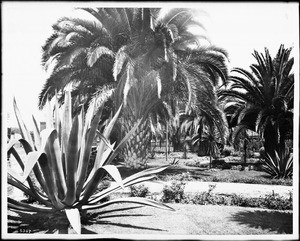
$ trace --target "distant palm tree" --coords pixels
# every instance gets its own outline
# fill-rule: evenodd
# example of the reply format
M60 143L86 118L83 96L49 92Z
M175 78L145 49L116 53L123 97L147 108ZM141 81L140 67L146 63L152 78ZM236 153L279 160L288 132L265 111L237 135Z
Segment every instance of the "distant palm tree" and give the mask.
M212 158L216 158L217 157L219 153L218 140L217 136L218 136L215 129L211 129L209 126L205 126L204 130L202 132L200 136L198 133L194 135L192 139L192 143L194 146L198 146L198 152L208 154L210 158L210 163L209 168L213 167L212 166Z
M294 75L292 72L292 67L294 62L294 58L289 58L292 48L286 49L282 44L275 57L271 58L268 49L265 47L265 54L260 54L255 50L253 55L258 64L252 64L250 68L252 72L239 68L234 68L232 72L237 74L230 76L229 81L228 88L219 92L221 100L226 102L226 110L229 117L231 126L245 126L249 129L258 132L264 140L264 145L265 151L273 158L276 150L284 148L286 139L292 139L293 119L294 85Z
M246 125L239 125L234 128L233 129L231 137L231 141L235 150L239 150L242 145L243 153L244 151L243 161L246 165L247 159L247 151L248 145L250 142L250 138L247 132L248 128Z
M154 101L157 105L152 105L153 110L147 110L149 114L158 111L164 102L172 106L184 106L186 110L193 108L199 112L201 110L218 117L216 106L215 84L221 79L225 81L227 77L227 68L226 63L227 53L223 49L210 45L202 45L204 37L190 31L191 26L198 26L203 31L201 23L195 21L193 11L189 9L172 9L163 15L161 9L135 8L80 8L94 16L94 21L83 20L76 18L63 18L53 25L54 34L47 39L43 49L43 63L45 67L51 66L53 70L51 75L46 82L40 94L39 101L40 108L44 106L46 98L54 96L56 90L61 92L63 98L63 92L67 85L72 84L74 99L77 104L88 104L93 99L105 96L104 101L111 97L114 106L124 100L124 116L133 109L132 105L141 93L130 89L147 80L152 76L154 81L151 88L156 89L157 97L160 101ZM221 119L213 119L221 127ZM145 101L139 104L149 106ZM135 107L141 110L145 107ZM140 113L136 118L144 115ZM134 122L131 117L130 123ZM151 98L147 98L151 103Z

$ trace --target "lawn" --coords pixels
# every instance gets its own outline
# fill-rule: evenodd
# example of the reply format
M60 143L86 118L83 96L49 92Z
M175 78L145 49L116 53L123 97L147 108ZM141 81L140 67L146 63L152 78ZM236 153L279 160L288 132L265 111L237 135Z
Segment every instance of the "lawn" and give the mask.
M176 164L171 166L164 171L157 175L159 180L167 181L185 178L187 181L194 180L212 182L233 182L261 184L284 185L292 186L292 179L273 179L264 172L255 170L238 170L215 168L209 169L207 165L200 166L199 163L207 163L210 157L200 157L193 153L187 153L187 159L183 159L183 152L172 152L169 154L168 161L166 161L165 154L161 152L156 152L154 158L148 158L148 167L155 167L170 164L172 164L175 159ZM140 170L134 170L127 168L121 163L115 163L119 168L122 178L124 178ZM11 160L15 171L22 171L15 160ZM17 148L17 150L21 155L25 155L23 148ZM233 159L238 159L238 157L231 157ZM249 161L253 161L253 157ZM228 156L227 160L231 159Z
M292 234L292 211L278 211L255 208L214 206L209 205L175 204L168 204L176 211L169 211L148 207L131 204L115 204L99 210L95 210L88 213L89 217L89 221L82 226L82 234L89 234L117 235L126 234L144 234L159 235L162 239L164 235L259 235L282 234ZM50 221L50 219L44 215L18 214L9 210L9 220L8 222L9 232L19 233L20 231L40 234L51 233L55 233L57 228L60 223L54 220ZM71 229L70 233L75 233ZM22 222L19 218L22 217Z
M177 204L167 204L177 210L173 212L147 207L143 207L131 204L116 204L100 210L96 210L89 212L89 221L82 226L82 233L85 234L137 234L166 235L251 235L292 234L292 211L284 211L244 207L209 205ZM291 185L292 181L275 182L262 171L248 170L233 170L203 167L194 165L194 163L201 162L201 158L189 152L187 160L182 158L183 153L171 153L167 162L163 154L159 154L153 159L149 159L148 163L148 167L152 167L164 165L172 162L175 157L176 163L158 175L158 179L166 181L173 180L179 180L183 178L187 181L192 180L234 182L244 182L253 183ZM8 232L13 233L26 232L42 234L56 232L57 227L61 225L60 222L45 215L18 213L8 210ZM118 167L123 178L137 171L121 166ZM70 230L71 233L75 231Z
M167 162L164 153L156 153L154 158L148 158L148 167L155 167L175 163L177 163L172 165L164 171L157 175L159 180L167 181L174 180L182 179L183 178L187 181L195 180L199 181L216 182L225 182L263 184L281 185L285 185L292 186L292 179L273 179L266 173L262 171L258 170L250 170L246 168L245 170L238 170L217 168L213 168L209 169L208 165L199 165L199 163L207 163L209 159L207 156L203 157L198 156L194 153L188 153L187 159L183 159L183 152L170 152ZM122 176L124 178L138 171L127 168L121 163L119 165L119 169ZM232 159L237 159L237 157L232 157ZM253 161L253 158L249 160L249 161ZM228 160L231 157L227 157Z

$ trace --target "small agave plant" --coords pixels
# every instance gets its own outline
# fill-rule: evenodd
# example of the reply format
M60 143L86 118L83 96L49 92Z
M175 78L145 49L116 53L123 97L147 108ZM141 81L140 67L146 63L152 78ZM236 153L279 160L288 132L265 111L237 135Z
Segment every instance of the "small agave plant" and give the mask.
M57 98L53 114L51 110L50 102L46 103L49 111L49 116L46 129L40 132L34 117L34 141L23 121L15 100L14 101L14 108L21 134L21 138L12 140L8 144L7 153L13 155L24 172L19 174L8 167L8 183L38 201L41 205L33 205L20 202L8 197L8 209L29 212L38 212L65 215L72 227L77 233L81 233L81 216L86 214L87 210L102 208L115 203L126 202L142 204L169 210L174 210L166 205L149 199L136 197L120 198L107 201L109 195L126 187L154 178L156 173L163 171L167 166L147 169L132 175L123 180L116 166L111 163L130 137L137 127L138 122L116 147L109 140L109 136L121 110L121 105L116 114L107 122L102 133L97 129L101 116L102 108L90 107L85 116L83 110L72 119L71 100L71 95L68 90L65 95L65 100L62 108L58 108ZM114 181L109 187L101 191L97 191L98 186L108 173ZM100 141L97 145L97 151L94 163L90 163L90 158L93 141L98 134ZM14 146L17 142L21 143L26 153L25 157L21 158ZM41 189L36 188L32 179L33 173ZM94 164L90 169L89 164Z
M285 178L292 177L293 175L293 154L288 152L290 151L289 150L286 146L286 148L275 150L275 156L272 157L269 153L267 153L264 164L263 169L266 173L270 174L273 178Z

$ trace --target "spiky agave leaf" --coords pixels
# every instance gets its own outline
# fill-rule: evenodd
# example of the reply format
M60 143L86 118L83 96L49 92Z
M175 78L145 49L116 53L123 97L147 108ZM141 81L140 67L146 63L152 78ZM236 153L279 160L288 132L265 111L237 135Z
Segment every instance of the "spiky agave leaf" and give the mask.
M25 163L23 173L22 173L19 175L16 173L10 168L8 168L8 173L14 174L11 176L13 176L21 182L24 183L27 178L32 170L34 166L35 165L42 154L44 152L38 151L34 151L29 153L28 153L25 158L24 163Z
M73 204L75 202L76 198L76 173L78 162L78 154L79 156L78 149L78 132L79 124L78 126L79 119L77 115L74 119L70 133L67 147L66 158L66 181L67 191L66 196L63 202L67 205L69 206Z
M18 124L21 134L21 135L32 147L34 146L32 138L24 122L23 121L22 117L16 102L16 100L14 97L13 103L15 115L17 119Z
M17 201L8 197L8 207L11 208L18 210L32 212L50 212L50 213L54 211L53 208L45 207L37 207L24 203Z
M287 150L278 150L280 151L275 150L275 156L271 156L268 152L264 163L263 170L275 178L284 178L291 177L293 172L293 155L289 154Z
M161 167L149 168L147 169L134 174L124 179L123 182L124 187L140 183L141 182L152 179L156 176L153 174L156 174L163 171L164 170L170 166L166 165ZM121 189L121 187L117 184L116 184L90 197L89 201L90 202L86 205L95 204L101 200L105 197L114 192Z
M68 219L71 225L76 232L77 234L81 234L81 220L79 210L77 208L73 208L71 209L65 209L65 212Z
M91 176L93 172L94 172L103 165L105 159L103 158L102 157L103 154L106 146L106 142L102 138L97 148L97 153L93 169L90 175ZM107 139L109 138L114 125L116 125L115 124L120 113L122 108L122 105L121 105L109 123L105 128L102 135Z
M121 188L153 178L155 173L162 170L166 167L141 172L141 174L135 175L122 181L121 176L117 168L113 165L109 165L136 129L140 123L140 119L132 130L131 129L115 149L109 142L109 137L114 125L117 120L121 110L121 106L100 135L101 139L98 149L99 153L94 173L90 173L91 179L86 179L87 166L90 155L91 145L96 133L102 110L98 110L94 119L94 109L92 108L88 111L88 115L86 119L83 118L83 111L72 120L71 92L67 91L65 95L65 102L63 108L63 121L59 121L59 115L56 108L54 114L60 125L52 125L61 127L58 131L52 128L46 129L41 132L39 137L40 141L40 152L34 152L32 146L25 140L21 139L17 140L24 143L23 147L32 161L26 161L29 165L26 167L13 146L16 142L9 143L9 151L14 154L21 167L28 173L33 170L45 194L38 193L30 183L30 179L25 177L29 184L30 188L26 186L20 181L12 176L16 174L9 175L9 183L17 187L47 206L52 208L41 209L9 201L9 207L25 211L30 211L30 210L50 212L69 209L65 212L72 226L79 232L79 222L78 209L82 209L82 205L90 205L91 197L94 202L100 195L93 195L99 183L106 173L112 176L117 186L109 190L103 195L107 195ZM132 200L134 202L142 203L156 207L163 207L164 205L150 201ZM86 181L86 185L82 185Z
M81 144L81 149L78 163L77 174L78 180L76 197L79 198L79 196L82 190L86 177L88 173L87 172L88 165L89 163L90 157L92 146L95 136L98 124L100 120L102 111L102 108L99 108L96 113L93 119L92 120L94 109L91 105L91 107L86 115L85 126L83 132L83 136Z
M175 211L175 210L167 205L163 204L164 203L159 203L153 200L145 198L137 197L127 197L129 198L124 198L116 199L102 203L102 204L93 205L85 206L86 205L82 206L83 211L84 210L88 210L101 208L117 203L124 203L122 202L130 203L134 203L141 204L149 206L163 209L168 210Z

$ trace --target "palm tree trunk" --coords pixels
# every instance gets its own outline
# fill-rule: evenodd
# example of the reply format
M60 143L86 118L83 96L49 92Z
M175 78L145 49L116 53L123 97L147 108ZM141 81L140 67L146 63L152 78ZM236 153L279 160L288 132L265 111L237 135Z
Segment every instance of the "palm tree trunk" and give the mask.
M265 153L270 155L271 158L274 158L275 156L275 150L279 149L278 148L278 144L276 140L277 140L276 136L276 132L271 124L268 124L266 127L264 134L265 139L264 141L264 145Z
M126 166L134 169L143 168L147 166L147 156L149 152L149 145L151 141L150 128L149 122L148 119L144 119L140 124L135 132L126 144L123 150L123 154L125 165ZM132 118L128 117L124 122L124 127L125 133L128 133L135 124L135 120Z
M246 164L247 158L247 140L245 139L243 144L244 154L244 164Z
M186 159L187 159L187 146L185 142L184 145L184 154L183 158Z
M145 33L149 30L151 22L151 18L150 9L148 8L143 8L143 33Z
M166 160L168 163L168 145L169 147L168 138L168 123L166 126L166 149L165 147L166 151Z
M171 139L173 148L173 152L180 151L181 144L180 142L180 138L178 134L178 129L175 134L173 134Z

